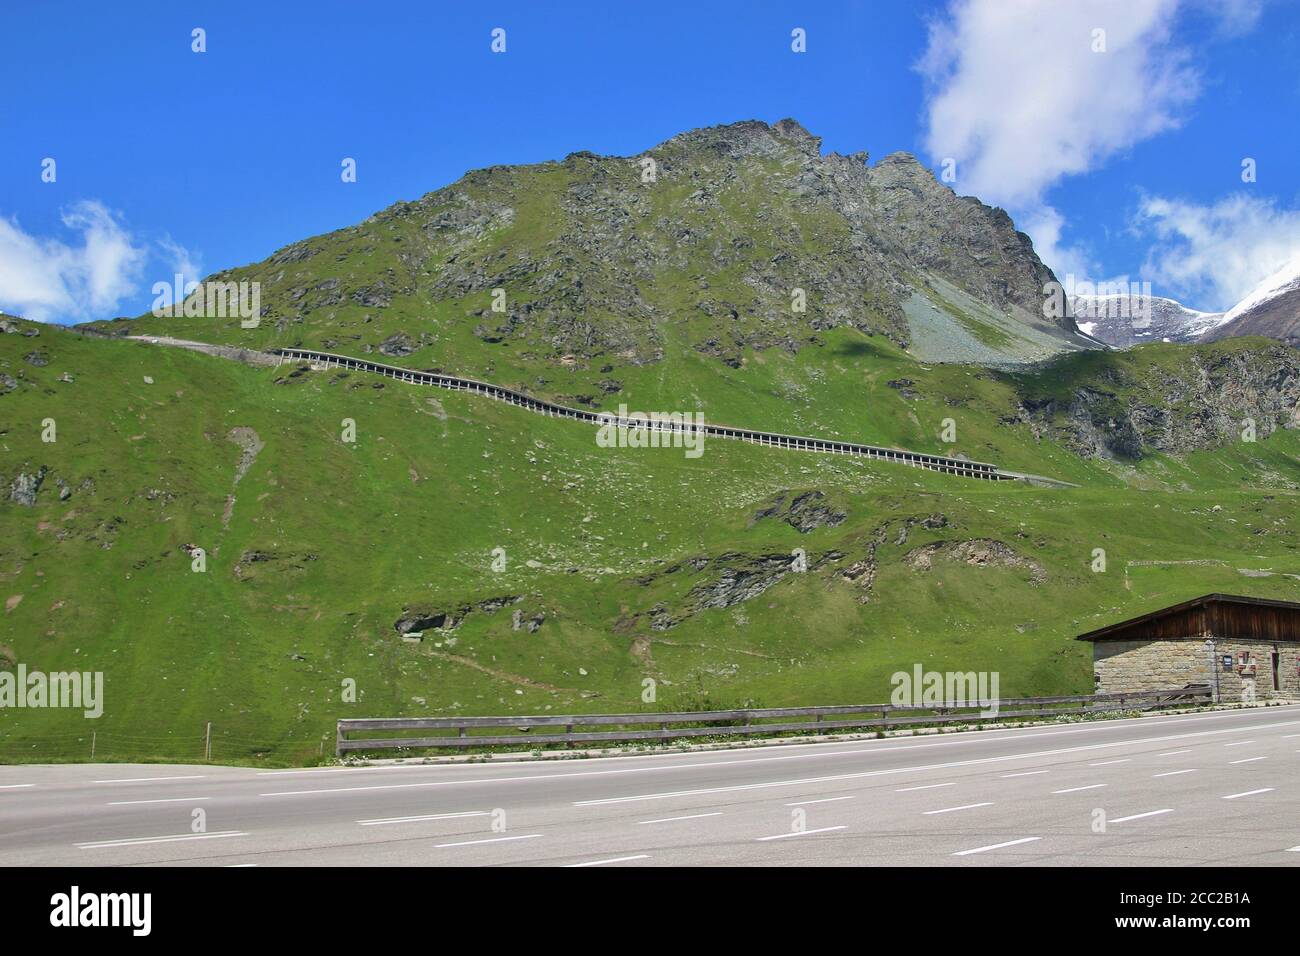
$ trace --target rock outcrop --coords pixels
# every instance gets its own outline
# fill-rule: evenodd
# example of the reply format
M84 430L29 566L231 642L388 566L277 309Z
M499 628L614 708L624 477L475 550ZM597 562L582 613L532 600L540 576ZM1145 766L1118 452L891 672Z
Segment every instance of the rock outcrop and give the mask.
M1107 367L1103 374L1071 368L1068 360L1057 368L1049 368L1039 381L1051 387L1046 395L1035 385L1022 394L1018 413L1005 422L1029 425L1037 437L1058 440L1082 457L1136 461L1151 451L1176 454L1265 438L1276 429L1300 426L1296 408L1300 403L1300 351L1285 345L1240 343L1230 350L1190 346L1173 355L1150 361L1119 363Z

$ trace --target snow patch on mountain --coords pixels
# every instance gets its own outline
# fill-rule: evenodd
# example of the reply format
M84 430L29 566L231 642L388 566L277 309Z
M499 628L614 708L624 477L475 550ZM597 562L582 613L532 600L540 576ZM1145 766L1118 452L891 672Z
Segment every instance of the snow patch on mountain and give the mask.
M1289 293L1300 290L1300 253L1297 253L1292 259L1276 272L1261 283L1224 315L1223 325L1237 318Z
M1136 292L1100 295L1076 295L1070 301L1076 324L1083 333L1114 347L1125 348L1151 342L1191 342L1223 321L1223 313L1209 313L1189 308L1173 299Z

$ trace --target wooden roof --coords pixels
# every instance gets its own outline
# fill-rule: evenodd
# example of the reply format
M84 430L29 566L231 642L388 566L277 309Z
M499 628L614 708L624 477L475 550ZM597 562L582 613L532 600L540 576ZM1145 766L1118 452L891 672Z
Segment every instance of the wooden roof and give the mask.
M1152 639L1173 639L1199 635L1186 633L1175 636L1166 625L1184 628L1191 622L1203 631L1223 629L1223 615L1215 615L1213 620L1208 612L1213 608L1222 607L1246 612L1253 617L1263 613L1274 621L1285 619L1288 626L1284 628L1285 633L1278 633L1276 627L1267 628L1267 633L1261 633L1255 621L1243 622L1240 635L1215 633L1216 637L1244 637L1278 640L1300 640L1300 603L1253 597L1212 593L1076 636L1078 640L1093 641L1109 639L1129 639L1146 637Z

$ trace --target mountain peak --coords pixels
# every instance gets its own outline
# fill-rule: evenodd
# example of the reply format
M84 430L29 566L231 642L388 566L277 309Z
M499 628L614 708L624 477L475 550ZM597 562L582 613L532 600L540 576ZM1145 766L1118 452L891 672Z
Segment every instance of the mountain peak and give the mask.
M813 135L801 124L793 118L784 118L771 127L773 131L785 138L793 141L806 151L816 155L820 153L822 138Z
M820 156L821 138L813 135L794 118L785 118L774 124L755 119L742 120L731 123L693 129L677 134L658 147L680 146L690 149L702 149L736 157L752 155L776 155L792 146L800 152L814 158Z
M956 196L910 153L896 153L869 167L864 153L820 155L822 141L792 117L771 124L754 119L686 131L639 155L655 159L647 179L639 162L579 150L561 162L483 169L411 203L398 204L355 227L297 243L256 264L221 276L262 282L263 335L331 348L351 342L358 350L448 363L485 377L502 354L523 355L538 368L583 363L611 369L662 362L684 353L708 356L735 369L746 352L777 348L792 352L822 343L824 334L841 327L884 336L933 360L1024 362L1080 346L1072 320L1043 321L1042 288L1052 276L1004 212ZM505 311L492 300L499 289L509 290ZM790 306L796 288L805 296L800 310ZM431 303L442 324L429 326Z

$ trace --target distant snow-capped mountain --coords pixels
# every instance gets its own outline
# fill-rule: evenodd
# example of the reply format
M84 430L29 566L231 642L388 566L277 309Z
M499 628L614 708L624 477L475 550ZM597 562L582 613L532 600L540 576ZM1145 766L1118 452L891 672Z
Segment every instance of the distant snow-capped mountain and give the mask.
M1122 293L1106 295L1077 295L1070 299L1076 324L1082 332L1114 347L1123 348L1153 342L1193 342L1224 320L1224 313L1207 313L1188 308L1173 299L1147 295Z
M1230 337L1253 335L1268 336L1300 347L1300 255L1298 255L1258 286L1223 316L1223 322L1206 331L1202 339L1209 341Z

